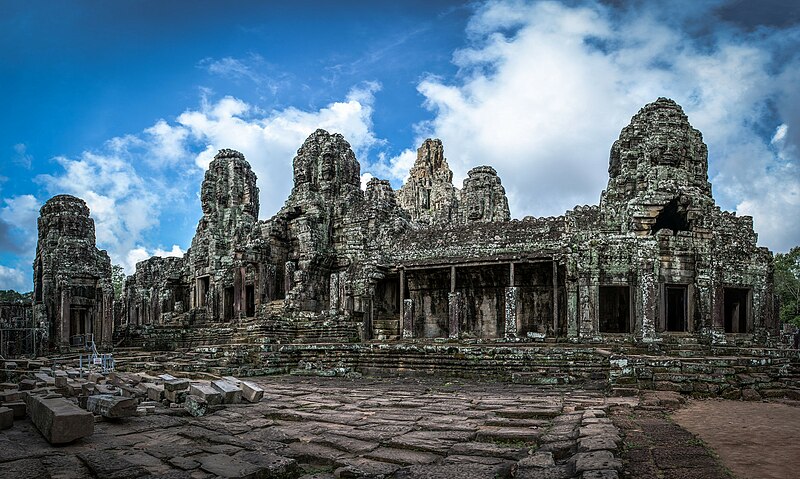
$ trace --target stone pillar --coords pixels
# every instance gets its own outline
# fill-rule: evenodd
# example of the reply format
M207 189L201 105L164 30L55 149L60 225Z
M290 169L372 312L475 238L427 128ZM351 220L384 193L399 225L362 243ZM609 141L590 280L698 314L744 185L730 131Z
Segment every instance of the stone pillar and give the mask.
M59 342L60 344L68 347L71 333L70 328L70 312L71 300L69 287L64 287L61 291L59 326Z
M595 332L593 326L593 322L592 291L591 278L584 276L579 278L578 282L579 296L579 334L581 338L590 338L594 336Z
M103 304L102 335L101 344L106 348L110 348L113 344L113 327L114 323L113 312L113 296L110 292L103 295Z
M339 274L335 272L331 273L329 281L329 309L332 311L338 311L340 307L340 291Z
M554 337L558 336L559 307L558 298L558 262L554 259L552 263L552 310L553 314L552 319L552 332Z
M235 267L233 270L233 285L234 289L233 298L233 312L234 318L242 317L245 307L246 301L241 300L244 293L245 295L244 278L244 267Z
M455 293L456 287L456 270L455 266L451 266L450 269L450 283L451 281L450 289L450 293Z
M275 265L271 264L267 264L265 270L264 289L266 297L266 301L270 302L276 299L276 270Z
M720 281L716 277L715 280L712 284L712 338L712 343L717 344L722 344L726 343L726 339L724 325L724 289Z
M513 286L505 288L505 338L516 338L518 333L517 318L518 287ZM512 272L513 270L513 264L512 266Z
M460 336L460 325L463 321L464 313L464 296L462 292L452 292L448 294L449 318L449 338L456 339Z
M363 311L363 332L364 340L368 340L372 339L373 317L374 310L373 303L373 298L370 296L363 296L361 300Z
M399 271L399 296L400 318L403 319L404 317L405 283L405 270L401 268Z
M403 330L402 334L404 339L409 339L414 337L414 304L412 299L405 299L401 301L403 311L402 320L402 326Z
M639 274L639 294L641 303L641 339L645 342L651 342L657 339L656 326L658 317L659 305L659 287L654 268L655 268L653 260L644 260L640 261Z
M288 294L291 290L293 286L293 278L296 267L295 263L292 261L288 261L285 263L284 280L284 293Z

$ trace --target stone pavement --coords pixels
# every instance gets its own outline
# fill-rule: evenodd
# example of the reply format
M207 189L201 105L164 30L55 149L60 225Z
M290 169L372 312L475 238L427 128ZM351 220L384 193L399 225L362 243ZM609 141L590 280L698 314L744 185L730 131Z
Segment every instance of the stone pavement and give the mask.
M65 446L51 447L26 418L0 435L0 477L71 478L95 477L120 479L143 477L187 478L230 477L255 478L273 477L282 478L463 478L502 477L535 478L615 478L622 465L617 452L621 441L618 429L606 416L612 405L636 402L635 398L606 398L600 392L500 383L449 381L445 379L362 378L357 379L275 376L254 379L266 392L260 403L227 405L203 417L192 418L182 409L158 408L154 414L117 421L98 421L93 435Z

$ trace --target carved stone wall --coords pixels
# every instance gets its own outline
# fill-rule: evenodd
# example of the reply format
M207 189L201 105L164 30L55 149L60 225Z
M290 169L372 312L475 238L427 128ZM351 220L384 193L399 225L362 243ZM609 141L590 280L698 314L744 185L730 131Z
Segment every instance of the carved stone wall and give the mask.
M721 211L714 201L707 175L707 147L677 103L662 98L641 108L611 147L608 184L599 205L579 206L558 217L511 220L505 191L495 170L487 165L471 169L460 190L454 187L441 140L428 139L421 145L407 181L396 193L386 180L373 179L360 190L360 165L344 137L318 129L307 138L293 159L294 187L283 208L269 220L259 221L255 176L240 153L223 149L211 163L202 187L203 217L185 260L149 260L126 286L126 309L139 308L131 322L146 323L141 311L150 308L149 321L232 321L248 317L265 323L279 319L318 333L337 320L360 332L362 339L412 337L504 338L516 341L558 337L580 342L622 336L646 342L661 341L672 333L690 333L710 342L738 341L745 336L767 342L777 329L772 300L772 255L758 245L751 218ZM189 290L183 313L176 309L178 292Z

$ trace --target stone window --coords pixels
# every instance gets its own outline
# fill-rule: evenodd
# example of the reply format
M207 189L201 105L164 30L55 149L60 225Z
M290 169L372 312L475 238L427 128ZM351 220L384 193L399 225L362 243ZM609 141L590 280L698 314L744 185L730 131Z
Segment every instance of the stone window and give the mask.
M668 229L672 231L673 235L678 231L690 231L690 226L686 214L685 207L679 206L677 199L674 199L662 208L657 217L655 223L652 228L652 235L663 229Z
M630 312L630 286L599 286L599 328L601 333L629 333L631 321Z
M743 288L729 288L727 287L723 289L724 303L724 327L726 333L747 333L751 332L749 305L750 290Z

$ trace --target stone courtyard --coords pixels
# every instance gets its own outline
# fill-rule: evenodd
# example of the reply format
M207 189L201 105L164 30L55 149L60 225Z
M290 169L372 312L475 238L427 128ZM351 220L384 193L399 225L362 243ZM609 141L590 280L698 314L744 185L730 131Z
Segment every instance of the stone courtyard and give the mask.
M97 422L94 435L57 448L46 443L29 420L19 421L0 436L0 472L3 477L101 478L168 477L279 477L283 478L378 477L428 477L457 478L506 477L530 478L619 477L622 434L609 417L617 411L628 410L639 402L638 398L605 397L602 393L572 388L554 388L487 382L464 382L456 379L340 378L277 376L257 378L256 382L267 391L257 404L228 404L202 417L192 417L182 408L159 407L151 414L122 420Z

